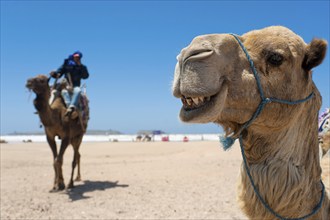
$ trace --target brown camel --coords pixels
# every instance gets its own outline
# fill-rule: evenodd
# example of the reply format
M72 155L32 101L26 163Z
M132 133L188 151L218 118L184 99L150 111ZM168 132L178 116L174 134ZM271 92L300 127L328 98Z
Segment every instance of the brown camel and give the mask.
M63 99L59 96L55 99L51 105L49 105L50 92L50 88L48 84L48 77L45 75L40 75L29 79L27 81L26 87L31 90L37 95L34 101L34 105L38 112L41 121L44 127L48 143L51 148L53 155L55 176L53 189L50 191L56 191L63 190L65 187L62 171L63 157L66 149L69 144L73 145L74 152L74 156L72 164L72 170L71 177L68 188L73 188L73 180L74 170L77 164L78 166L78 171L76 181L81 180L80 169L80 157L79 148L84 134L86 130L89 117L88 106L86 109L84 118L80 117L74 117L65 115L66 109ZM59 152L57 152L57 148L55 140L56 135L61 139L61 146Z
M204 35L194 38L190 45L182 50L177 58L178 62L176 66L172 91L174 96L182 100L183 106L180 112L180 119L185 122L198 123L206 123L213 122L221 125L224 129L227 137L236 138L240 137L243 154L246 158L247 165L242 164L240 183L238 188L240 205L245 214L252 219L277 219L276 214L285 218L299 218L309 215L310 219L330 219L330 202L328 197L322 189L318 141L318 114L321 104L321 96L312 79L312 69L321 63L325 56L327 44L323 39L313 39L310 44L306 44L303 39L285 27L279 26L273 26L264 29L251 31L241 36L234 36L230 34L216 34ZM260 86L265 97L292 101L304 99L313 93L309 99L294 105L275 102L265 104L263 109L260 113L249 125L244 127L256 112L262 101ZM259 87L252 66L243 49L244 47L253 62L259 78ZM256 191L273 212L269 211L258 196ZM252 181L247 173L249 169ZM253 180L256 190L252 185ZM320 204L320 209L315 207Z

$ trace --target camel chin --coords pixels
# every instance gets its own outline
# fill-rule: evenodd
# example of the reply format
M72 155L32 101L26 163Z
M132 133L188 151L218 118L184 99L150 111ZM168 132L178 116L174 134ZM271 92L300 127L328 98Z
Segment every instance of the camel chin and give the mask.
M206 96L202 95L197 95L190 97L182 92L181 99L183 105L180 111L180 118L183 122L192 123L208 123L216 121L220 116L224 106L228 92L228 88L226 84L222 81L219 91L211 95Z

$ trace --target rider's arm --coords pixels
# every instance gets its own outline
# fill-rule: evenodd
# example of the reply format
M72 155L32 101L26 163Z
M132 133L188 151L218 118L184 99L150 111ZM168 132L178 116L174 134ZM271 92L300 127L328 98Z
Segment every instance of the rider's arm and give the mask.
M59 69L55 71L53 71L51 72L51 76L54 78L60 78L63 74L63 72L61 71L59 71Z
M83 65L81 71L81 78L83 79L87 79L89 77L89 73L86 66Z
M65 61L63 65L59 67L56 71L57 75L57 78L63 77L61 76L67 72L66 61Z

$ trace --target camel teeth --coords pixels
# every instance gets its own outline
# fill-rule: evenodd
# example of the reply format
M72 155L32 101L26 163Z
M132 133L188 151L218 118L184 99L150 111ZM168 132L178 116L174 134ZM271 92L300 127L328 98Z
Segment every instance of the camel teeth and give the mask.
M182 97L181 100L183 104L186 104L186 99Z
M206 101L210 101L211 97L210 96L208 97L201 96L199 97L187 97L183 95L181 96L181 100L183 104L183 105L193 107L191 106L198 107L204 104L205 104Z
M193 102L197 105L199 104L199 98L192 98Z

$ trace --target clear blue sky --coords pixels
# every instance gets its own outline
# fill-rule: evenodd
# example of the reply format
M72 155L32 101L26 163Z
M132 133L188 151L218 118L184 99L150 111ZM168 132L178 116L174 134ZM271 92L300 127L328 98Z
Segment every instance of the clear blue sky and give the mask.
M47 74L52 70L58 68L69 54L78 49L84 53L83 62L89 68L90 78L86 81L88 95L90 99L91 118L89 124L89 129L112 129L127 133L134 133L140 130L160 129L168 133L219 133L223 131L218 125L189 125L181 123L177 117L182 103L171 95L171 85L177 54L197 35L212 33L233 33L242 34L251 30L273 25L283 25L291 29L309 43L313 37L325 38L329 43L329 1L154 1L5 1L1 0L1 135L17 131L42 131L39 127L39 120L32 103L35 96L25 88L26 79L41 73ZM329 52L325 61L314 70L313 78L323 97L322 110L329 105Z

